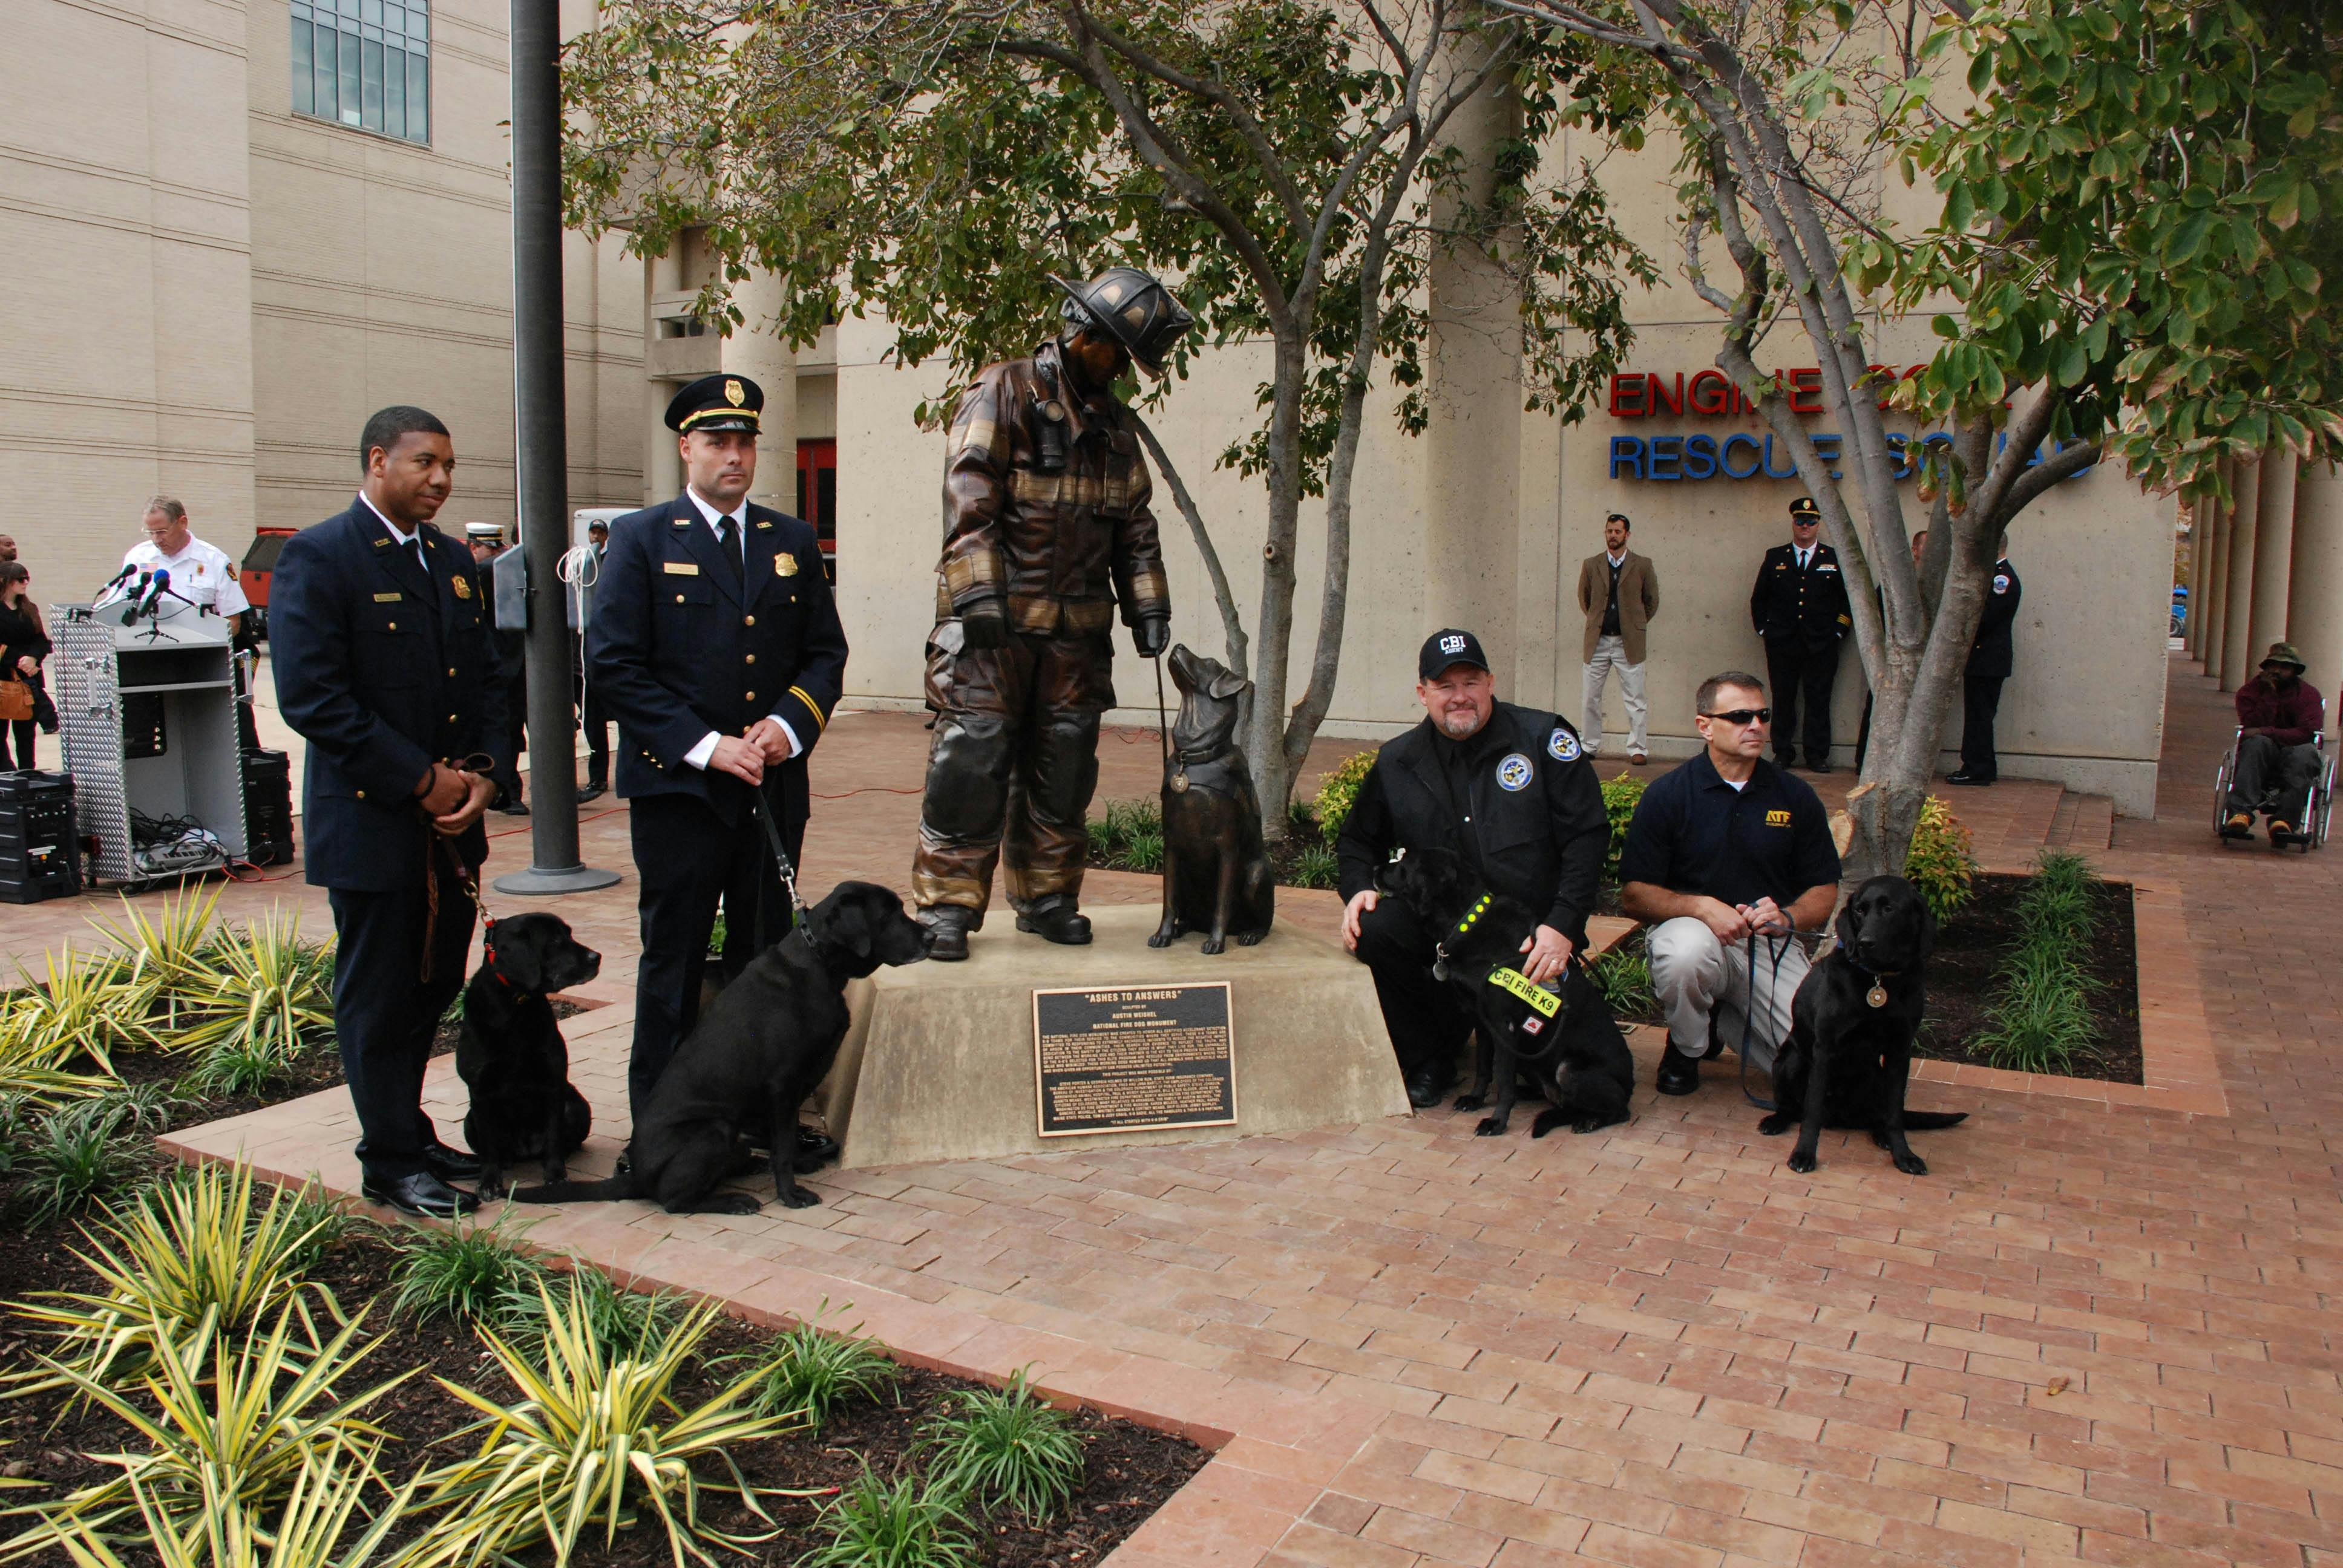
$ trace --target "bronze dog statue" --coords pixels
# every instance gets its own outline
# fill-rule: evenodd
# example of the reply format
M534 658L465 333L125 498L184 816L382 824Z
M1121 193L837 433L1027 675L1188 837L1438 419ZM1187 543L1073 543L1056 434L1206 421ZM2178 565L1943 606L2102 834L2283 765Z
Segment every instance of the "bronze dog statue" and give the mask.
M1222 664L1180 645L1167 658L1182 699L1161 792L1164 848L1161 923L1149 940L1150 947L1165 947L1185 931L1204 930L1203 952L1220 954L1232 935L1242 946L1255 945L1268 934L1273 919L1274 880L1266 855L1260 808L1243 757L1232 738L1253 688Z

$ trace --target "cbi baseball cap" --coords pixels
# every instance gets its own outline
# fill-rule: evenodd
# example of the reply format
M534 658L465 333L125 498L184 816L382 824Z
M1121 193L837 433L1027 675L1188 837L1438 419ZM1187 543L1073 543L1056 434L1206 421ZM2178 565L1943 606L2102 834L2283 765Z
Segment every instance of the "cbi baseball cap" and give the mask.
M1432 680L1455 664L1466 664L1488 672L1490 668L1477 638L1470 631L1451 628L1435 632L1423 644L1419 656L1419 679Z

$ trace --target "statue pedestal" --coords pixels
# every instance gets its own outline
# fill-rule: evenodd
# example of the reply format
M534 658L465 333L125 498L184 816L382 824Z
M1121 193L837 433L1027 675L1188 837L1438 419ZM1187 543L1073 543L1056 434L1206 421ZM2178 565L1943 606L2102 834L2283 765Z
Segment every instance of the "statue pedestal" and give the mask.
M992 910L966 961L883 969L847 991L853 1020L831 1072L813 1100L842 1146L841 1165L860 1167L1282 1133L1410 1112L1367 969L1343 951L1281 921L1260 945L1206 957L1193 933L1160 950L1144 945L1161 918L1154 905L1091 907L1095 940L1087 947L1061 947L1017 931L1008 909ZM1229 981L1237 1120L1233 1125L1152 1128L1042 1137L1038 1130L1034 990L1134 988Z

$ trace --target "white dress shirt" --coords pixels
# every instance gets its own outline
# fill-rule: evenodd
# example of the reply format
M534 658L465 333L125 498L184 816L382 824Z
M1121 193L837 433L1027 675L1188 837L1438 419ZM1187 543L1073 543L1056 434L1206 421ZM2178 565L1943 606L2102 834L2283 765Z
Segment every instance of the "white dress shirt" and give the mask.
M714 535L719 519L729 516L732 538L728 547L718 534L719 547L729 548L736 561L742 566L745 583L745 544L747 503L745 498L737 509L728 514L700 495L694 487L688 485L685 493ZM705 771L721 736L711 729L689 749L682 759L688 766ZM770 716L789 739L793 757L803 750L800 740L791 726L777 713Z

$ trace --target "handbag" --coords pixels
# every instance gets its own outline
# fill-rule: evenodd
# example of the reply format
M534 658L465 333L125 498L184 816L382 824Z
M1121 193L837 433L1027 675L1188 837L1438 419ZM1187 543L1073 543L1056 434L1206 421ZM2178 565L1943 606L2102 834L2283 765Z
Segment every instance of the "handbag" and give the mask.
M31 721L35 714L31 685L23 679L0 679L0 721Z

